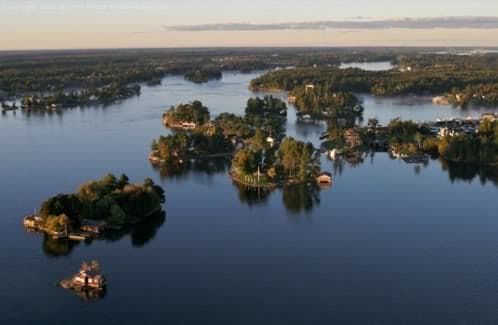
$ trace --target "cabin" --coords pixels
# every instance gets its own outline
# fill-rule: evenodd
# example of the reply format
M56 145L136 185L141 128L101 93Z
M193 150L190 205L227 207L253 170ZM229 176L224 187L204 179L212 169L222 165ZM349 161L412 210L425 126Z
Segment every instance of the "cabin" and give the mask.
M25 227L30 228L38 229L42 228L44 224L44 220L39 216L31 215L32 216L28 216L23 219L23 223Z
M316 87L312 84L308 84L305 86L306 92L311 91L313 91L315 88Z
M105 287L106 283L105 281L105 277L93 269L85 269L81 268L77 274L73 276L72 282L74 286L97 289L101 289Z
M346 143L347 146L351 148L354 148L360 146L362 143L360 135L357 129L351 128L349 129L348 129L344 132L344 136Z
M316 179L317 183L320 184L331 184L332 182L332 174L331 174L328 172L321 172Z
M95 221L91 220L83 220L80 228L81 230L82 231L96 234L100 234L104 232L108 225L104 222Z

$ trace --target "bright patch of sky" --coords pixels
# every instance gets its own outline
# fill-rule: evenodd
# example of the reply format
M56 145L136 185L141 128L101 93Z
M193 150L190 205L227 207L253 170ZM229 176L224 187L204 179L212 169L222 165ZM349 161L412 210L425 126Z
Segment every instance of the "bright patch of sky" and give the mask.
M244 24L270 24L327 21L356 21L413 18L478 17L498 17L498 0L300 0L202 0L120 0L0 0L0 27L10 35L0 37L0 49L31 48L102 47L130 47L207 46L211 42L213 46L266 45L349 45L348 40L338 37L338 32L332 30L327 34L317 34L312 30L302 39L292 39L291 33L257 32L240 31L198 32L182 32L165 30L164 26L246 23ZM477 37L472 33L460 31L461 38L456 43L475 43L479 40L484 45L498 45L491 40L498 33L494 29L485 36L486 30L481 30ZM384 35L375 35L383 45L397 45L392 31L384 31ZM432 38L428 29L411 41L415 46L418 41L437 43L438 39ZM367 38L356 37L351 39L358 45L370 45ZM448 31L448 38L454 41L457 31ZM247 38L248 43L240 42L240 36L231 35L241 33ZM260 44L256 41L263 36Z

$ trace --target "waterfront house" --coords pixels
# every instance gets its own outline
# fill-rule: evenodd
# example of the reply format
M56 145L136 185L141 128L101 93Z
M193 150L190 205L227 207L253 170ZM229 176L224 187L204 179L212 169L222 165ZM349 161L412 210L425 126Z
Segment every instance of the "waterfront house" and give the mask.
M74 276L73 281L75 285L78 285L82 287L86 287L99 289L104 287L105 285L105 279L104 277L93 270L88 271L84 270L80 270L79 273Z
M322 172L317 176L316 180L318 184L331 184L332 182L332 174L328 172Z
M44 220L39 216L31 215L33 216L28 216L23 219L23 223L25 227L30 228L36 229L40 229L42 228L44 224Z

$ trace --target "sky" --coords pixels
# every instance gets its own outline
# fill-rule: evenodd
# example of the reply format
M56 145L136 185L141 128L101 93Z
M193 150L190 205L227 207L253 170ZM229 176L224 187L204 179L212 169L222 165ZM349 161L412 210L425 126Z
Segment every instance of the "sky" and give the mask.
M125 48L160 47L263 46L498 46L498 0L280 0L161 0L0 0L0 50L25 49Z

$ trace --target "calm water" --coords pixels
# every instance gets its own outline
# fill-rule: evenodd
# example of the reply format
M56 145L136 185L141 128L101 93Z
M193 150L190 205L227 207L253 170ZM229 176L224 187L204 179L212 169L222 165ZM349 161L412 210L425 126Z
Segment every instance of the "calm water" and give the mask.
M385 71L394 68L394 66L388 61L380 61L378 62L357 62L345 63L341 63L340 68L343 69L352 68L356 68L369 71Z
M2 218L0 237L2 242L0 276L4 279L0 295L0 324L61 323L88 324L161 323L186 324L493 324L498 322L498 174L472 167L449 166L433 160L425 166L415 166L391 159L385 154L368 155L357 163L322 161L322 168L335 173L333 188L322 191L304 188L268 193L248 192L235 186L226 175L227 167L223 162L196 167L181 175L169 176L153 169L146 159L151 140L168 132L160 123L161 115L167 106L194 99L205 101L213 114L228 111L242 114L245 102L251 94L247 89L248 81L256 75L226 74L222 80L203 85L190 84L177 77L166 78L162 86L144 89L142 96L112 106L68 110L61 115L7 114L0 117L0 137L2 141L0 176L2 183L0 211ZM46 196L73 190L86 179L97 178L108 172L126 173L137 182L150 175L167 190L166 218L109 239L71 247L45 240L42 236L25 232L21 225L21 216L31 212ZM109 287L104 298L90 303L82 301L71 292L56 287L56 282L76 271L82 259L99 259L109 279ZM397 116L420 119L458 115L453 108L433 106L426 101L409 105L393 100L378 101L367 96L365 117L376 116L384 121ZM289 134L315 143L324 126L297 125L291 112L287 128ZM479 110L465 113L479 114Z

